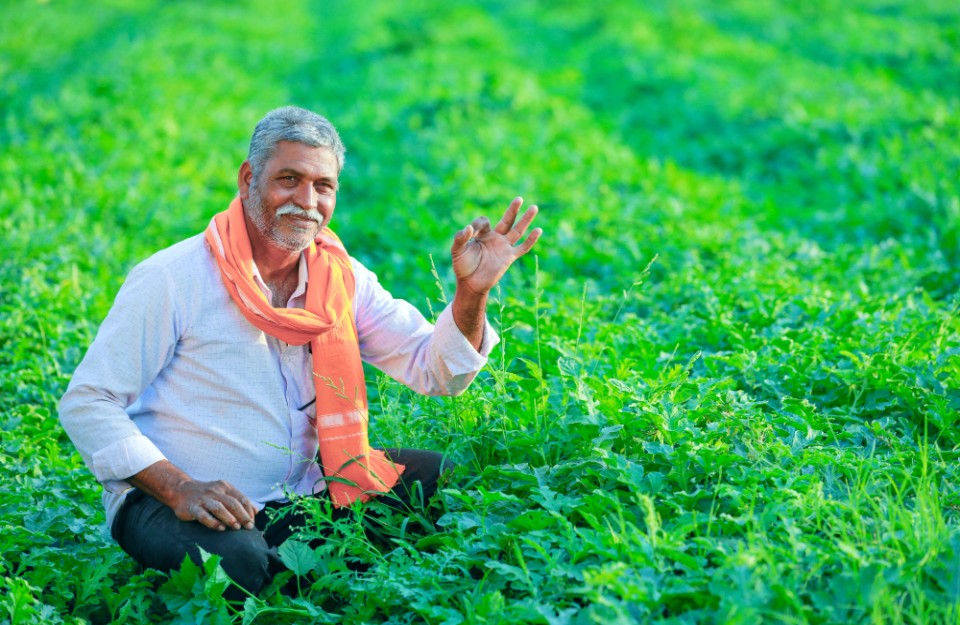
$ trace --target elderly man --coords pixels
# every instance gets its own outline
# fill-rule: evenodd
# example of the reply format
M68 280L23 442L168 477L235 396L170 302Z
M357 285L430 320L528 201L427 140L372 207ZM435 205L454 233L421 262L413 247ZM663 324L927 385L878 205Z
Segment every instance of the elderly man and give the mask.
M515 198L496 227L481 217L455 234L451 252L457 283L455 298L432 326L411 304L391 298L371 272L350 256L328 226L334 212L345 150L334 127L324 117L294 106L270 111L257 125L238 177L239 194L225 211L214 216L205 232L155 254L132 270L60 403L61 422L103 488L108 525L120 546L143 566L167 570L177 567L186 555L199 559L198 547L221 556L224 569L244 588L256 592L281 568L276 547L293 532L297 515L285 515L282 523L267 524L266 509L289 505L288 494L326 496L337 509L378 496L397 506L434 493L443 466L440 453L405 449L381 450L369 446L363 360L419 392L442 395L458 394L470 383L498 339L484 318L488 293L514 261L531 249L542 232L538 228L522 239L537 212L533 205L517 220L522 200Z

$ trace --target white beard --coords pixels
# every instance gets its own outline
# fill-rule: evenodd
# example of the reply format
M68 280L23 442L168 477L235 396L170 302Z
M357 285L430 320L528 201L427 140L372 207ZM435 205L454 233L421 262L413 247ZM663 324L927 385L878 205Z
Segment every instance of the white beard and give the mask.
M289 202L280 207L272 217L268 216L264 207L260 193L255 184L252 184L249 191L247 201L244 205L246 212L257 231L261 236L282 249L294 252L299 252L307 248L319 232L323 219L317 210L304 211L294 204ZM286 230L280 228L280 216L291 214L307 217L314 220L318 226L315 232L304 231Z

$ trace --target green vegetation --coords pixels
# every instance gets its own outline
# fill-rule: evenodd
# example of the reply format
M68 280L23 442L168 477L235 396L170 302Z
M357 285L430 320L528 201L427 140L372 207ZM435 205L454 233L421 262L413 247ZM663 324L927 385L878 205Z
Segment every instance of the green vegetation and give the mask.
M545 623L960 623L960 113L960 9L954 1L836 0L776 4L744 0L552 2L269 3L23 2L6 5L0 44L0 472L0 623ZM153 252L199 231L230 200L252 126L265 111L290 102L326 113L338 126L350 151L334 227L391 290L431 312L442 306L430 260L449 290L448 251L453 232L481 212L493 216L517 193L540 205L545 238L507 278L490 315L505 339L489 368L463 397L424 399L371 374L373 429L382 442L446 450L472 474L444 493L432 519L394 519L380 530L390 546L372 544L353 522L315 552L304 545L311 532L284 549L301 596L274 593L228 606L215 558L171 577L138 570L105 533L98 487L56 421L56 403L130 267Z

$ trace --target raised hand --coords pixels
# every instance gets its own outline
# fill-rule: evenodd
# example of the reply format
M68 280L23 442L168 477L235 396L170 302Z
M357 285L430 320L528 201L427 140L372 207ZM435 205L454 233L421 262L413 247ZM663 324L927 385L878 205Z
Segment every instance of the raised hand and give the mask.
M474 295L485 296L498 282L513 262L531 250L542 233L541 228L535 228L520 245L516 245L522 238L538 212L537 206L533 205L516 221L523 202L522 197L517 197L510 204L503 216L493 229L487 217L479 217L456 234L451 251L453 267L457 280L457 289L464 288Z

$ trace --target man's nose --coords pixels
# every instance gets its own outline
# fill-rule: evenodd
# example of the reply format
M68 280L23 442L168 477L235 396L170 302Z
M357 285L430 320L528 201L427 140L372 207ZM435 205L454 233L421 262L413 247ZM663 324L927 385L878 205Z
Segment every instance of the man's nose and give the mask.
M294 201L299 207L305 210L309 210L316 209L318 204L318 194L312 184L306 183L299 186Z

